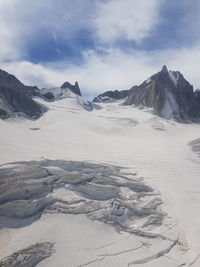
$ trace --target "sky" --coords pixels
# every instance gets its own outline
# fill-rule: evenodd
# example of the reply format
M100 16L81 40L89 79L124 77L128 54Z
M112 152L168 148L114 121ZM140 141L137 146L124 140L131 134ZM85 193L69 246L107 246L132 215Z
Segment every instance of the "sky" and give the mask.
M193 85L195 89L200 88L200 0L55 0L0 0L0 68L12 73L24 83L28 85L36 85L40 87L46 87L61 86L66 80L73 84L78 81L84 95L91 97L108 90L117 90L129 89L134 85L140 84L147 78L161 69L163 65L167 65L168 69L181 71L187 80Z

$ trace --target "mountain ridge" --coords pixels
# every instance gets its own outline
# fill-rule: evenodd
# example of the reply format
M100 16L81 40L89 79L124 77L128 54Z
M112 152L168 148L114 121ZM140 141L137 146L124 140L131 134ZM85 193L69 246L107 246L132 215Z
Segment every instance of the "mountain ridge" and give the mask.
M155 115L159 116L166 119L174 119L181 122L186 122L190 121L195 122L200 122L200 90L194 91L192 86L179 71L171 71L164 65L162 69L139 85L136 85L127 90L117 91L107 91L99 95L93 99L93 103L101 103L112 102L118 100L124 100L123 105L131 106L132 105L152 108ZM33 97L37 96L48 102L54 101L71 96L67 92L72 92L77 97L82 97L81 91L78 82L73 85L68 82L63 83L60 87L46 88L40 89L36 86L27 86L20 82L15 76L0 69L0 118L5 119L11 117L15 114L22 114L31 119L38 119L43 113L47 111L46 107L34 101ZM96 105L82 99L81 102L85 102L84 107L89 110L92 110L92 105Z
M0 70L0 118L2 119L6 119L13 116L15 114L21 114L31 119L36 119L40 117L43 113L47 111L47 108L34 101L32 98L35 95L37 95L39 89L35 86L27 86L22 83L13 75L6 72L7 71Z
M37 119L43 115L47 111L47 107L37 102L32 98L37 97L44 99L46 101L54 101L58 99L64 95L65 91L69 89L72 92L76 95L81 97L81 92L79 86L77 82L73 85L66 81L61 87L56 88L52 88L46 89L47 88L40 89L36 86L26 86L18 79L13 75L5 71L0 69L0 119L7 119L14 116L24 116L29 119Z
M125 91L124 98L124 105L131 105L142 106L146 107L153 108L155 114L166 119L175 119L179 121L186 121L190 120L195 122L200 120L200 91L193 91L193 87L184 77L179 71L169 71L165 65L164 65L162 69L157 73L153 75L138 86L136 85ZM118 99L114 93L113 94L108 91L96 97L93 101L102 102L112 101ZM120 90L118 94L119 96Z

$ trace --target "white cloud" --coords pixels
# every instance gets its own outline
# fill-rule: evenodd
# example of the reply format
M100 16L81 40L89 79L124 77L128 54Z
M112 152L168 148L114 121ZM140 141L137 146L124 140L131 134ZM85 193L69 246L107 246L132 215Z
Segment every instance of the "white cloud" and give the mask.
M95 20L96 34L99 39L104 42L113 42L120 38L131 40L138 42L149 35L154 27L159 21L159 17L158 10L160 1L158 0L110 0L99 4L99 6L96 19Z
M83 51L84 61L81 65L71 64L67 62L54 62L47 64L35 64L23 60L24 56L27 52L26 47L26 41L28 40L33 42L42 36L43 30L47 30L52 31L52 37L56 43L59 33L65 39L72 37L81 29L86 29L95 30L94 33L98 38L97 46L101 46L105 41L112 45L106 47L113 47L113 42L120 38L134 40L138 42L150 35L154 27L159 20L158 13L158 3L162 0L108 0L104 1L100 0L74 0L73 2L70 0L44 0L40 1L24 0L0 0L0 41L1 45L0 58L0 68L4 69L14 74L26 84L38 85L39 87L54 86L60 86L63 82L68 81L72 83L78 81L88 94L94 95L107 90L124 89L128 89L135 84L139 84L154 73L159 71L163 64L168 65L170 69L180 70L192 84L193 82L195 88L200 87L199 69L200 67L200 50L198 45L190 49L183 48L181 49L155 51L153 52L139 51L131 49L125 52L116 48L98 48L88 51Z
M80 30L86 29L90 29L96 4L99 0L95 1L87 0L81 1L83 0L56 0L58 1L50 0L35 1L29 0L0 0L0 42L1 46L0 57L0 61L7 60L5 61L25 58L28 52L28 44L36 42L43 38L43 34L52 35L52 40L55 40L55 36L61 36L66 42L77 35Z
M14 74L26 84L33 85L37 85L40 87L60 86L63 82L68 81L72 83L78 81L85 94L95 95L103 91L119 89L119 90L128 89L132 86L140 83L153 74L159 71L165 63L169 69L181 71L188 81L194 85L194 89L200 87L199 71L200 67L200 51L199 47L195 47L192 51L188 49L157 51L151 53L147 52L142 52L131 50L127 53L125 53L117 49L110 49L103 55L93 51L85 52L85 63L79 66L71 64L66 64L66 62L53 63L46 65L34 64L26 61L7 63L2 63L2 68Z
M129 89L131 86L141 82L147 77L157 70L155 67L148 65L148 59L145 54L135 53L131 55L123 53L119 50L115 49L111 49L103 56L93 51L85 52L85 63L80 66L74 65L72 64L68 65L64 62L54 63L47 65L34 64L26 61L7 63L2 64L2 68L15 75L26 84L37 85L41 87L50 86L60 86L63 82L68 81L72 83L78 81L81 87L85 89L85 93L93 95L106 90L123 89Z
M152 29L158 21L158 6L159 0L152 0L148 1L144 0L110 0L106 1L98 0L64 0L44 0L40 1L24 0L0 0L0 40L1 46L0 61L22 59L28 54L28 45L42 39L45 34L52 34L52 40L56 40L59 35L67 43L80 34L80 30L87 30L92 34L97 43L105 42L112 42L119 38L123 38L131 40L139 41L150 34Z
M5 60L9 60L18 59L22 56L20 50L18 48L23 46L23 42L20 38L18 34L18 26L15 19L15 11L13 7L17 1L18 0L1 0L0 7L0 42L1 46L0 55L0 61Z

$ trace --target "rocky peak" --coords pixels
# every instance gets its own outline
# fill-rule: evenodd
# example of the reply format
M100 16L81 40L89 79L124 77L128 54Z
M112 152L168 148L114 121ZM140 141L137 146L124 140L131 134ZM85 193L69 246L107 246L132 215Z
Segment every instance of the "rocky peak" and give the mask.
M130 89L127 101L124 103L127 105L135 104L136 105L141 105L153 108L156 114L167 119L174 118L178 120L199 120L200 116L200 108L198 104L193 91L193 87L184 77L180 72L176 71L172 71L168 70L164 65L160 72L156 73L140 85L139 86L135 86Z
M9 74L9 73L5 71L0 69L0 86L5 88L9 88L13 87L17 88L25 86L14 76L15 75Z
M69 82L65 82L61 87L63 89L69 89L74 93L80 96L81 96L81 92L77 81L76 80L75 85L70 84Z
M20 92L25 95L33 96L38 94L39 90L37 86L27 86L25 85L13 75L5 71L0 69L0 87L5 88L12 89L12 90Z
M16 113L24 114L30 118L35 119L41 116L46 110L46 108L35 102L32 98L33 95L36 95L39 90L37 87L27 86L26 86L18 80L15 76L8 73L6 71L0 70L0 118L6 119L7 118L14 115Z
M168 73L168 70L166 65L164 65L161 70L160 72L163 73Z

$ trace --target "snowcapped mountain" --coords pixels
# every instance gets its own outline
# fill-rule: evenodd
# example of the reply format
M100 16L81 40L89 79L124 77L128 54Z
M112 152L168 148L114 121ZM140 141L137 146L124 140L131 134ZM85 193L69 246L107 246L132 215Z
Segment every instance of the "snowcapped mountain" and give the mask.
M26 116L27 119L37 119L47 111L47 108L44 101L42 104L37 101L35 97L44 99L46 101L56 101L65 98L75 98L82 107L89 111L90 111L96 106L89 101L84 100L82 96L78 83L76 81L75 85L71 85L69 82L65 82L61 87L45 88L40 89L35 86L26 86L22 83L14 76L0 69L0 119L6 119L15 116Z
M125 102L125 104L129 105L133 104L138 105L142 105L153 108L156 114L164 118L169 119L173 118L179 120L190 120L194 121L199 120L200 116L200 103L195 96L192 85L187 81L185 79L181 73L177 71L169 71L165 65L161 71L151 77L139 86L135 86L131 89L129 93L128 98Z
M126 98L124 104L129 105L143 106L148 107L153 109L156 115L160 116L167 119L175 119L179 121L199 121L200 115L200 102L199 91L193 92L193 88L191 84L186 80L180 72L176 71L169 71L166 66L163 66L162 70L156 74L155 74L146 80L139 86L134 86L129 90L121 91L109 91L102 94L95 98L94 101L97 102L110 101L123 98Z
M199 139L200 125L196 123L184 124L176 120L166 119L160 114L168 101L171 109L177 112L181 111L189 117L191 111L184 106L191 105L191 101L199 102L199 90L193 94L191 85L178 73L170 72L164 67L161 72L154 75L137 88L132 88L127 96L119 97L119 91L114 95L117 100L113 101L113 95L109 96L109 102L100 101L96 104L85 100L80 94L74 92L68 83L61 87L40 89L29 87L28 99L47 110L36 120L22 119L18 117L0 120L1 133L0 142L0 266L36 266L43 267L66 266L75 267L79 266L110 267L138 266L151 267L199 266L200 208L199 180L200 166L200 143ZM14 83L6 85L6 88L15 87L17 81L12 77ZM21 92L21 82L18 87L12 89ZM173 100L168 96L168 92L173 95Z
M169 71L166 66L163 66L162 70L156 74L153 75L138 86L133 86L130 90L114 91L108 91L99 95L93 99L93 103L109 102L124 99L124 105L135 105L140 107L142 106L152 108L155 114L167 119L173 119L184 122L191 121L196 122L200 120L200 95L199 90L193 91L193 87L183 76L179 71ZM1 70L0 85L0 104L1 102L0 113L1 118L7 118L17 113L25 114L27 116L32 119L37 118L43 114L46 110L44 105L42 106L37 103L33 100L33 96L37 96L47 101L54 101L74 95L79 100L80 104L89 111L91 111L95 105L90 102L83 99L79 86L77 82L73 85L66 81L61 87L45 88L39 89L36 87L25 86L15 77Z

